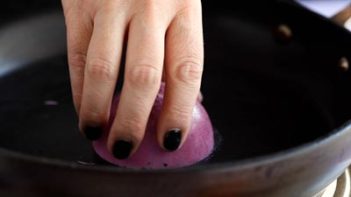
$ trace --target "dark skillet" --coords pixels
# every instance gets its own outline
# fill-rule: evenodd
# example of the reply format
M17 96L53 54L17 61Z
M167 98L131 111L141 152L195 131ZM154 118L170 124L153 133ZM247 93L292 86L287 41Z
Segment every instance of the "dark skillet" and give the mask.
M204 2L204 18L206 55L205 70L202 89L205 105L222 140L213 156L208 161L195 166L172 170L132 170L115 167L102 162L96 157L89 143L78 133L76 116L72 105L65 50L65 31L61 11L58 2L56 11L36 16L24 17L2 25L0 31L0 171L0 196L215 196L313 196L338 177L351 162L351 128L348 123L351 116L351 87L350 72L338 67L341 57L351 58L351 34L341 27L292 3L280 2L269 3L260 1L256 3L236 3L232 6L213 2ZM284 37L275 30L283 23L292 30L292 38Z

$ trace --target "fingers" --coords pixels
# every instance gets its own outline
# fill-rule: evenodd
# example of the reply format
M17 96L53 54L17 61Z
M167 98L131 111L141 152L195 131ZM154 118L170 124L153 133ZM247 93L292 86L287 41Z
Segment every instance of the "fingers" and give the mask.
M191 1L127 1L123 4L119 1L84 1L85 6L92 8L87 16L82 16L82 12L70 8L72 17L66 14L70 76L75 106L80 118L80 128L90 140L94 140L100 137L109 117L110 107L117 79L125 31L130 20L129 29L127 55L124 82L119 105L108 139L108 148L117 158L122 159L127 157L137 149L143 137L149 115L160 86L162 74L166 83L165 99L158 127L158 141L166 150L173 151L180 147L189 132L193 108L199 92L203 66L203 43L201 13L201 2L197 0ZM83 1L73 1L63 0L64 9L68 10L70 2L78 7ZM165 48L165 32L171 20L172 22L168 29ZM167 65L163 71L163 62ZM111 5L101 6L106 3ZM132 3L139 6L131 6ZM181 10L176 14L177 10Z
M82 92L84 76L84 71L86 60L86 55L92 32L93 28L92 21L90 17L85 15L81 12L76 11L75 8L65 9L65 15L67 30L67 36L68 58L70 78L74 105L78 114L80 108Z
M179 148L184 141L190 129L193 109L199 93L203 67L203 36L202 29L201 8L200 1L193 1L197 4L185 9L174 18L168 30L166 40L166 65L165 71L166 85L163 109L161 113L158 125L158 141L165 150L173 151Z
M103 127L106 125L109 117L109 111L116 83L121 56L125 31L127 25L125 21L127 21L122 12L117 13L109 11L102 10L96 14L94 20L94 28L88 50L84 76L84 81L80 112L80 128L88 139L95 140L99 138L102 134Z
M136 150L143 138L148 119L150 113L157 94L160 87L164 60L164 40L166 24L154 14L158 12L152 12L147 15L136 15L132 20L130 24L126 62L125 77L119 105L113 125L109 135L108 144L109 149L117 159L122 159L126 158Z

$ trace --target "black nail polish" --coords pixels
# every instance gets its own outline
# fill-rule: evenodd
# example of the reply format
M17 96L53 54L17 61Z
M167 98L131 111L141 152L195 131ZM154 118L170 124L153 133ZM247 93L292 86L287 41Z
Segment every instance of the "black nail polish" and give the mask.
M113 147L113 155L118 159L125 159L129 157L130 153L133 148L133 144L130 142L122 140L117 140L119 141L116 141Z
M87 139L92 140L92 141L95 140L99 139L102 135L103 131L102 133L102 127L96 126L94 127L90 126L86 126L83 131Z
M181 142L181 130L179 129L173 129L171 130L170 130L165 134L164 139L163 145L165 149L167 149L169 151L173 151L177 150Z

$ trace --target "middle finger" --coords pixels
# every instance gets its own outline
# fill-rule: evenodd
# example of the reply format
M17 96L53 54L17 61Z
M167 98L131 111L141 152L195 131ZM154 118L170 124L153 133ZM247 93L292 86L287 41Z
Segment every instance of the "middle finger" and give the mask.
M109 135L108 144L109 149L117 159L125 159L136 150L144 136L147 121L160 86L163 67L164 55L164 42L166 25L155 12L149 12L146 16L142 14L137 15L131 20L128 38L128 42L125 74L125 78L119 103L119 105L113 125Z

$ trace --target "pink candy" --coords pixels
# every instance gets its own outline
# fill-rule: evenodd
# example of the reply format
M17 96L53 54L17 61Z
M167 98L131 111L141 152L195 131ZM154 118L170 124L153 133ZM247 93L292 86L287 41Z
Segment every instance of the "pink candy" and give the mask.
M164 85L162 84L151 113L144 138L136 152L128 158L124 160L120 160L113 157L113 156L107 149L106 143L109 129L104 131L103 137L93 143L93 147L98 155L107 161L111 163L122 167L155 169L164 168L174 168L188 166L196 163L208 157L212 152L214 148L214 138L213 127L206 111L199 101L197 102L193 112L193 117L191 129L186 140L181 148L173 152L167 152L160 147L157 141L156 134L157 122L162 106L164 90ZM119 96L116 96L113 101L111 119L113 120L118 103ZM109 127L110 129L111 124L110 122Z

